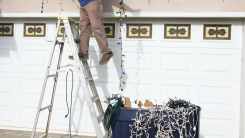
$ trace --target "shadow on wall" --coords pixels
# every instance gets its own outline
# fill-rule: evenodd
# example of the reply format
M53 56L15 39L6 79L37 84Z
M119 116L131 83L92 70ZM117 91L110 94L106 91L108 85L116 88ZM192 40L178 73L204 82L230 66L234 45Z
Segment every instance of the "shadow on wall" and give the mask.
M135 73L137 78L136 81L137 81L136 84L135 88L136 90L136 97L140 97L138 88L140 84L139 72L140 70L140 61L143 57L143 62L145 59L144 58L144 54L142 44L142 40L139 40L139 42L137 47L138 48L134 50L138 52L136 52L137 54L137 69Z
M64 6L65 3L64 2L63 4L64 0L59 0L59 3L58 3L60 7L60 12L58 11L56 12L59 12L59 15L62 15L63 12L68 12L70 11L65 11L63 6ZM79 9L80 5L78 1L79 0L69 0L70 3L71 1L74 5L75 8L76 6L76 9ZM47 0L47 5L49 2L49 0ZM45 3L45 2L44 1L44 3ZM74 6L72 6L72 7L73 7Z
M14 29L17 24L12 21L8 21L2 20L5 22L0 22L0 28L2 31L0 33L0 63L1 65L6 64L13 64L12 61L13 56L17 56L18 58L18 49L17 47L15 34L15 29ZM14 35L9 35L12 34Z
M101 58L102 54L98 54L101 56L99 58L97 54L93 54L95 55L89 57L90 59L90 63L88 63L90 67L90 69L94 69L95 68L97 73L97 77L99 77L95 80L94 80L96 88L97 87L101 87L102 90L105 96L108 97L109 95L109 94L107 86L108 82L108 64L102 66L102 68L98 66L96 66L99 62L99 61ZM89 51L96 51L94 47L95 46L90 46L89 49ZM90 66L92 65L92 61L93 61L95 66Z
M14 20L5 19L1 19L0 24L0 64L3 65L13 64L12 61L12 59L14 55L13 53L11 54L12 51L17 54L15 55L18 56L18 51L16 43L16 34L15 32L17 24L16 21L14 24ZM2 0L0 0L0 17L2 17L2 9L1 7L3 3Z
M70 113L71 117L71 126L75 128L71 128L74 130L76 131L74 132L79 132L80 128L80 124L82 123L79 123L83 121L81 121L82 117L83 110L85 99L85 94L80 92L80 87L81 89L80 85L81 85L80 81L79 81L76 92L75 100L73 105L75 105L71 108L73 108L72 111L71 115ZM76 117L76 119L74 119L74 113L76 112L75 110L77 105L80 105L78 121ZM78 102L80 103L77 103Z
M95 84L96 88L101 87L102 90L104 94L104 95L100 95L102 93L98 92L99 96L101 97L105 95L107 98L109 95L107 84L108 84L108 64L104 65L103 68L97 66L98 62L99 64L99 59L102 57L98 57L97 54L91 54L91 51L95 51L95 50L94 46L90 46L89 49L90 56L89 59L90 59L88 64L90 68L90 70L96 69L97 75L98 78L96 80L94 79ZM79 83L76 91L74 103L72 109L73 107L73 113L71 117L72 124L73 130L74 128L75 132L79 132L80 130L82 116L84 117L83 110L85 99L86 98L84 93L80 91L83 91L79 89L82 88L78 86L80 86L80 81ZM75 110L77 105L79 105L80 109L79 110L79 114L78 121L76 117L76 119L74 119L74 113L76 112ZM92 64L93 61L95 65L96 66L91 66ZM85 113L86 115L86 112Z

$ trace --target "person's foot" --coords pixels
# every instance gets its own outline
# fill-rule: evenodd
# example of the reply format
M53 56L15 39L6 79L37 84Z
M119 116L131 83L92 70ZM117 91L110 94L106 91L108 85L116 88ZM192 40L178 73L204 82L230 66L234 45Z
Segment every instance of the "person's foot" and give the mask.
M86 54L78 53L79 58L82 58L89 59L89 54ZM69 55L68 57L70 60L74 60L73 56Z
M103 54L103 55L99 63L99 65L103 65L107 63L109 62L107 61L109 61L112 56L113 58L113 54L114 55L112 51L106 54Z

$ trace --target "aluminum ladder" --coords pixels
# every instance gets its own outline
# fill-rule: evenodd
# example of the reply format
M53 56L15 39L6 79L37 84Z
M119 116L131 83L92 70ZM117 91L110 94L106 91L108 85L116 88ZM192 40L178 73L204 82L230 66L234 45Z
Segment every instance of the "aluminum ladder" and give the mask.
M87 60L83 58L80 59L78 55L78 47L80 47L80 41L78 35L78 30L75 25L75 21L71 18L64 16L59 16L58 18L58 22L56 30L56 35L53 47L52 48L47 68L42 89L38 107L36 114L36 116L33 128L31 138L34 138L37 125L40 112L46 109L48 109L49 114L48 117L45 134L39 137L43 138L47 138L51 117L54 101L55 94L57 83L59 72L68 72L69 70L61 69L69 66L73 66L73 71L78 73L80 83L80 87L82 87L82 92L85 92L84 93L90 113L95 130L98 138L103 138L112 137L106 132L103 137L103 134L100 125L101 121L103 123L104 116L104 112L93 80ZM68 64L70 65L60 66L63 50L65 39L67 38L71 49L74 60L74 65ZM48 78L52 78L53 76L54 80L52 95L50 104L42 107L42 103L43 99ZM55 48L58 44L59 45L60 51L58 60L57 67L56 69L51 69L51 64ZM57 38L59 30L61 23L63 23L65 28L65 30L62 41L58 41ZM97 116L95 108L93 103L97 103L96 104L98 110L99 116ZM49 71L53 71L57 73L54 74L49 74ZM106 95L104 91L105 96L109 96L108 91ZM88 85L90 85L90 89L89 91L89 89ZM91 95L90 92L91 89Z

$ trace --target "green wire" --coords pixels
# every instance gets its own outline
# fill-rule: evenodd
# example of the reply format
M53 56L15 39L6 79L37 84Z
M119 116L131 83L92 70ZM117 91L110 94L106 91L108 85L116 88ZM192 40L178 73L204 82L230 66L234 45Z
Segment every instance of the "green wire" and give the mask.
M104 123L103 121L105 129L107 132L108 130L108 137L113 128L117 118L120 108L121 107L123 106L122 101L122 97L120 97L118 98L116 94L115 96L114 96L111 98L107 98L108 101L110 101L114 99L118 101L117 102L113 107L111 104L108 105L104 115Z
M69 69L72 73L72 83L71 96L70 110L69 123L69 124L70 138L71 138L71 113L72 103L72 99L73 85L73 71L70 69ZM69 113L69 109L67 99L67 79L68 73L67 71L66 80L66 101L68 112L66 116L65 114L65 119L67 117Z

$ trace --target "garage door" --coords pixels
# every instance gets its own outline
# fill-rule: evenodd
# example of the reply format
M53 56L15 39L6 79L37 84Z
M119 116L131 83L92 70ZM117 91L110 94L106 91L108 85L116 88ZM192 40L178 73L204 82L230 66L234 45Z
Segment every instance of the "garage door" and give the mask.
M99 66L98 63L101 57L95 38L91 38L90 45L90 55L89 64L98 90L100 94L101 99L105 99L102 92L107 90L110 94L115 93L120 93L125 96L135 97L141 100L148 99L155 103L160 104L168 101L168 97L172 97L185 98L193 103L202 107L200 129L200 138L230 138L239 137L240 90L241 72L242 34L242 20L234 19L159 19L128 19L129 29L123 28L122 32L125 74L123 77L126 83L123 87L124 91L119 91L119 78L121 74L120 62L121 56L121 47L117 45L119 34L118 24L116 19L106 19L105 22L110 29L116 32L108 34L108 39L109 45L115 54L112 60L106 66ZM56 23L56 19L25 19L21 20L15 19L9 19L4 22L14 24L14 37L1 37L0 46L0 83L0 110L3 111L0 115L0 125L3 128L15 128L31 130L33 125L46 67L52 43L44 41L53 38ZM78 82L78 78L75 77L73 99L72 130L84 134L91 134L95 133L86 103L81 92L79 93ZM67 132L69 121L64 117L67 112L65 100L66 83L65 74L60 74L58 83L50 129L56 132ZM27 23L45 24L46 33L44 37L28 37L24 35L24 28ZM47 112L41 112L38 126L38 130L42 130L46 124ZM64 51L62 64L66 64L70 62L67 58L70 53L69 48L67 44ZM43 105L49 104L50 100L47 98L50 92L46 92L45 99ZM68 97L70 97L71 79L69 75L68 84ZM50 80L46 90L51 90L52 79ZM58 49L55 50L57 55Z

